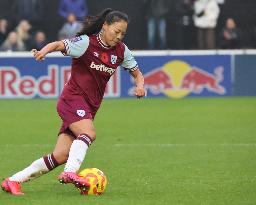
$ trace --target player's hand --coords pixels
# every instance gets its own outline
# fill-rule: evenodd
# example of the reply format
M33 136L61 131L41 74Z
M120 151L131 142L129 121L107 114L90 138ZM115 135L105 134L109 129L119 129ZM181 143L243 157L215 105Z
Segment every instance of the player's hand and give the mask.
M135 87L134 94L137 98L145 97L146 95L146 90L142 87Z
M45 60L45 54L40 51L36 50L37 49L32 49L31 52L32 52L34 57L37 61L41 61Z

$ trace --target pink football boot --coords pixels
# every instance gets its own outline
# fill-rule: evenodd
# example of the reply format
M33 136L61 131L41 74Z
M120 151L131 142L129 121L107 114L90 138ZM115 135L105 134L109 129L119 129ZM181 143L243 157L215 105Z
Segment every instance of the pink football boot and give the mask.
M73 172L67 172L63 171L59 176L58 179L60 183L64 184L68 183L72 183L78 188L83 190L87 190L90 186L90 185L87 179L84 178L79 176L79 175Z
M21 184L18 182L14 181L10 181L8 177L7 179L6 179L2 182L1 187L4 191L8 192L13 195L20 196L20 195L24 195L25 194L21 192Z

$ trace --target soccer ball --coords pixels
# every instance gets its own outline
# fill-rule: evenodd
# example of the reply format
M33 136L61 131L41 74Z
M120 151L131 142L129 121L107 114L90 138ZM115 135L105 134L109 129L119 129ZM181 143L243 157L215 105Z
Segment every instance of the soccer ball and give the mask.
M107 179L103 172L97 168L89 168L82 170L79 174L79 176L86 178L87 178L90 185L90 188L87 190L83 190L79 189L80 193L83 195L100 195L105 191L107 183Z

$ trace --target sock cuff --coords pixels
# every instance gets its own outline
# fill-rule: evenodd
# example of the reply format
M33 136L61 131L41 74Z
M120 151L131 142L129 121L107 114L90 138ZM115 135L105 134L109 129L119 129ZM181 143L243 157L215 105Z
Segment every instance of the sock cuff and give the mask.
M49 154L43 157L43 158L46 165L49 170L51 170L57 167L58 165L59 167L59 164L53 155L54 154Z
M92 140L89 135L85 134L80 134L79 136L78 134L77 140L80 140L87 144L88 148L91 144L92 142Z

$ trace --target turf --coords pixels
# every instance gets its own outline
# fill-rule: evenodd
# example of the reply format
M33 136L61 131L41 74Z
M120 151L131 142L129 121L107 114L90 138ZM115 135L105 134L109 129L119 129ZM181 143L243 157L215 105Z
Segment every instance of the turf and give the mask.
M95 122L97 138L88 153L82 168L91 167L97 167L104 171L108 178L108 183L106 193L98 197L90 196L81 196L73 186L59 184L56 179L63 166L40 178L23 184L23 191L27 194L22 197L14 197L4 192L0 192L0 204L13 205L69 204L136 205L177 204L181 205L218 204L256 204L256 97L244 97L242 98L192 98L180 100L160 99L146 99L142 100L130 99L106 99L96 117ZM54 145L60 122L55 110L56 100L0 100L0 146L1 150L0 177L4 178L20 170L44 154L50 153Z

